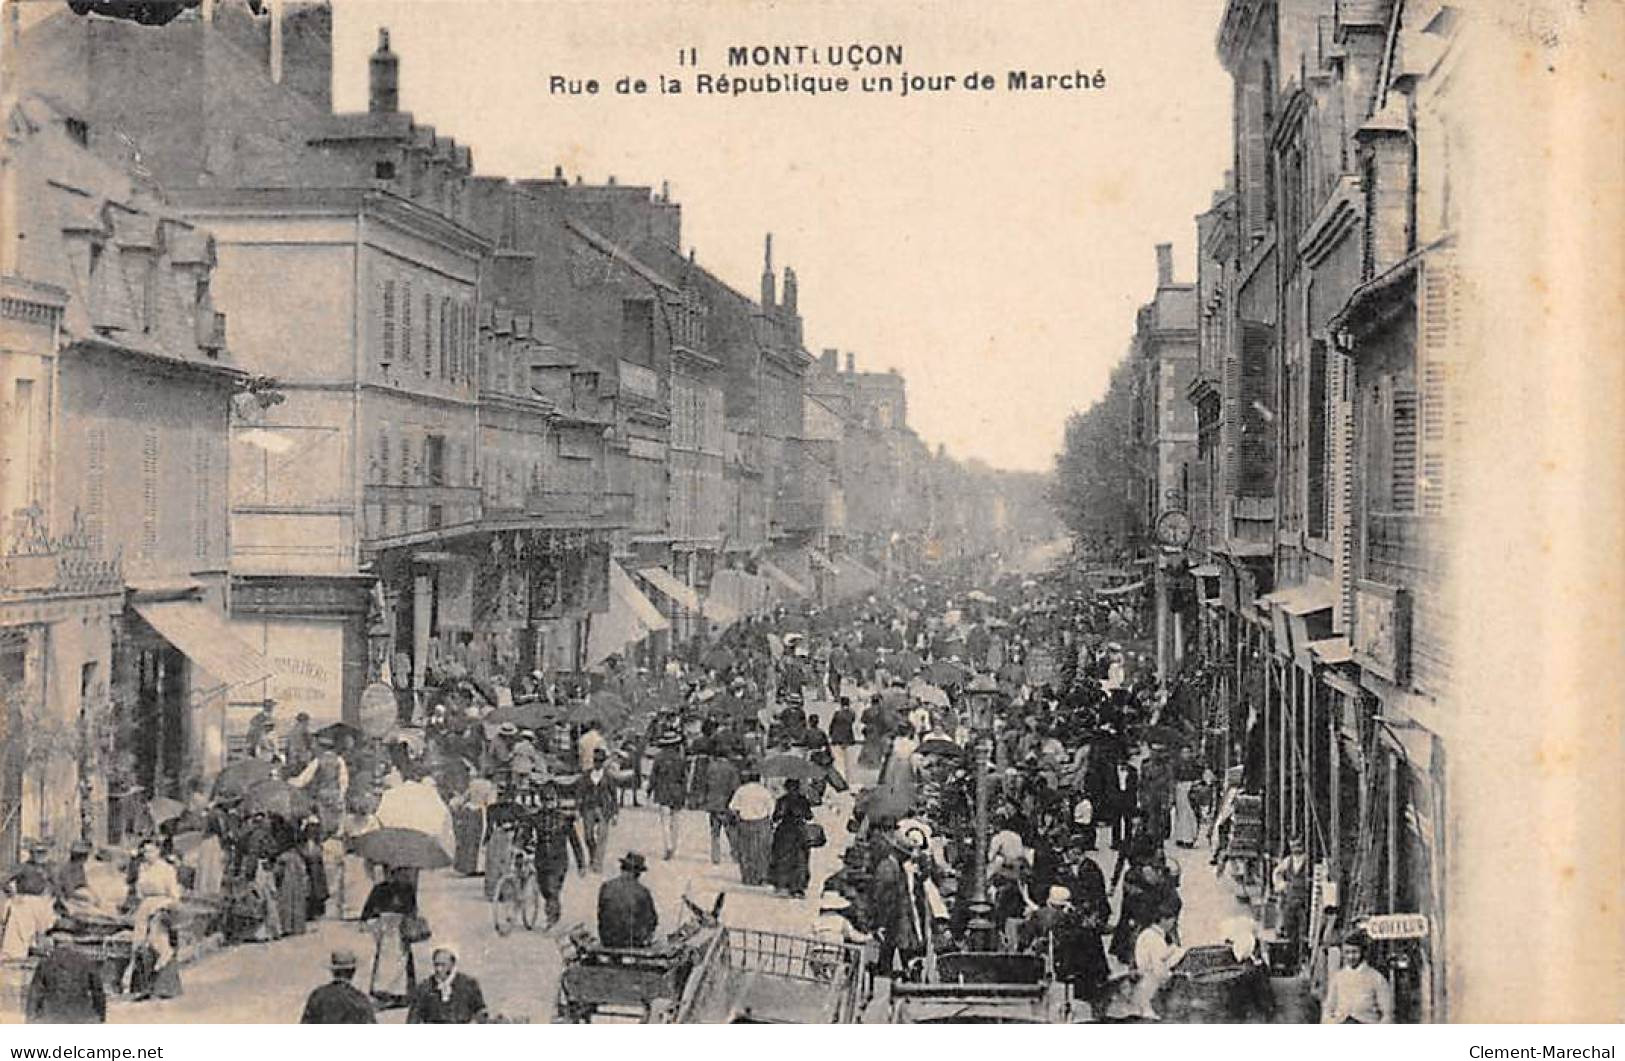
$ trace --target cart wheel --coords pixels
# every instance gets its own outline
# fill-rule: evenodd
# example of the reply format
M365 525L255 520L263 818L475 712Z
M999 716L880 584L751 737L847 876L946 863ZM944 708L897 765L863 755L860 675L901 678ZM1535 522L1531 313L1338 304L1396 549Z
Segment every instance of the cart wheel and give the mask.
M499 936L507 936L512 930L520 912L521 894L521 883L510 873L500 879L494 891L492 902L493 925Z
M524 927L528 930L533 930L540 920L542 899L538 882L535 876L528 876L521 888L518 900L519 911Z

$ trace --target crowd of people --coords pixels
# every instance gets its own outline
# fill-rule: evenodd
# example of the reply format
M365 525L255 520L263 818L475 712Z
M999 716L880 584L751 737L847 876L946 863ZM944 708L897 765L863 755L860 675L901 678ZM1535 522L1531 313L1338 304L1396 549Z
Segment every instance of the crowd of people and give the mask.
M533 673L487 682L459 672L433 676L426 694L403 701L397 727L371 734L341 723L313 733L303 714L282 735L270 705L250 724L245 753L208 788L194 781L184 801L153 801L126 849L76 844L60 868L41 849L11 877L0 959L37 959L37 1019L97 1019L106 1009L75 948L52 943L118 930L133 941L121 988L143 998L178 994L181 932L203 908L229 943L271 942L324 917L358 921L372 936L371 957L334 952L331 982L312 994L304 1021L373 1020L379 1008L406 1007L410 1020L486 1019L483 999L448 947L434 950L421 977L415 949L433 935L416 902L421 863L381 858L365 838L385 827L410 827L435 839L455 874L483 875L486 898L534 879L549 928L560 920L569 875L602 874L622 808L648 801L660 818L658 855L737 863L740 883L794 898L818 896L817 938L866 946L873 977L925 979L948 953L991 949L1039 954L1095 1016L1159 1019L1159 997L1187 952L1180 944L1181 849L1218 841L1240 779L1222 775L1198 725L1160 694L1130 607L1082 591L1058 574L1037 578L907 580L863 599L748 618L656 661L613 658L588 688ZM604 946L646 946L656 929L643 854L628 853L598 898ZM813 887L811 852L829 842L818 813L829 804L847 821L838 870ZM1224 931L1233 964L1255 980L1267 978L1256 927L1243 917ZM1276 867L1289 921L1307 916L1303 858ZM1365 981L1348 975L1339 997L1364 1018L1383 1011ZM1269 991L1254 990L1242 1019L1270 1017ZM986 776L985 846L977 840L978 774Z

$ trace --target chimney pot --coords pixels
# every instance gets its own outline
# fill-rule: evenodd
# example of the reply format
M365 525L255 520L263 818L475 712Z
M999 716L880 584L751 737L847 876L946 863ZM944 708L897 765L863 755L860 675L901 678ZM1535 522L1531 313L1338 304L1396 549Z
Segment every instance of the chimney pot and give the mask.
M846 357L846 372L850 375L855 374L855 354L851 352L847 352Z
M564 177L564 172L561 165L555 165L553 173L553 178L556 180L562 180Z
M1173 282L1172 247L1170 243L1158 243L1156 247L1157 273L1158 287L1170 286Z
M387 28L379 27L377 48L370 58L369 71L369 111L373 113L394 113L398 111L398 90L399 68L398 58L390 49L389 32Z

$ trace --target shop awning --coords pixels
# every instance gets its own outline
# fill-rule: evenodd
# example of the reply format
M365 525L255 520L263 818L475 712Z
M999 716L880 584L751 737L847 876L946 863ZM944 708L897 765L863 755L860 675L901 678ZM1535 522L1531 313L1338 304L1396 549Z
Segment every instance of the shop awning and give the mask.
M135 611L165 639L228 689L273 677L275 669L267 658L244 642L232 631L224 617L199 600L168 600L133 603Z
M727 622L719 617L718 607L730 610L738 615L761 615L771 610L771 587L766 579L735 569L724 569L715 573L712 580L711 591L705 601L705 615L715 621Z
M782 588L795 595L804 597L809 596L808 590L799 582L770 561L763 560L758 563L759 570Z
M628 645L641 641L651 632L668 629L669 624L659 611L639 590L620 565L611 561L609 575L610 587L608 611L592 615L588 638L586 663L590 667L596 666L611 656L624 652Z
M700 614L701 606L700 599L693 589L682 582L664 568L651 566L639 569L639 574L653 585L662 593L690 612L696 614Z
M1212 578L1220 577L1221 572L1219 565L1212 563L1205 563L1194 567L1190 569L1190 574L1195 577Z
M714 592L704 600L703 616L709 621L724 626L730 626L741 619L741 613L728 602L719 598Z
M882 580L882 576L872 568L851 557L844 557L841 566L853 569L861 576L869 580L873 586L878 586Z
M1336 637L1309 642L1307 646L1310 653L1317 661L1328 664L1339 664L1349 662L1353 659L1351 645L1346 637Z
M1382 722L1381 731L1391 744L1404 755L1414 769L1425 776L1431 768L1433 749L1433 736L1431 732L1419 726L1403 726Z
M1142 589L1146 583L1143 579L1132 583L1095 590L1099 596L1121 596Z
M1300 585L1277 590L1258 599L1260 604L1277 607L1289 615L1303 615L1332 608L1336 601L1336 591L1331 583L1321 580L1311 580Z
M655 605L641 592L622 566L611 560L610 569L610 582L612 594L620 594L642 625L650 632L655 632L669 629L669 622Z

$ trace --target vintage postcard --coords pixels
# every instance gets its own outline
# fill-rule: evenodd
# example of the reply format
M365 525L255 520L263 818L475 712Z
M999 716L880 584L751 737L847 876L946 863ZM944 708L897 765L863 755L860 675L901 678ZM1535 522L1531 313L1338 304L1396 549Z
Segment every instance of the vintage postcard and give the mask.
M999 3L718 0L4 0L0 42L0 1023L1592 1024L1625 1018L1621 261L1621 5L1613 0L1027 0ZM1474 1057L1614 1057L1610 1040L1474 1046Z

